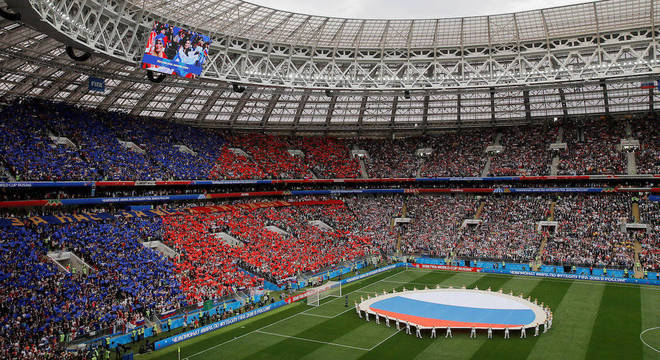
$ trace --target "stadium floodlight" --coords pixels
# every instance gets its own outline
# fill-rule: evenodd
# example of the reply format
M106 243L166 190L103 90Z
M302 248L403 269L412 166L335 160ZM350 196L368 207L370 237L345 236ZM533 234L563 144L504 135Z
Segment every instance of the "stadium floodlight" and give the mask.
M67 55L72 59L78 62L82 62L86 61L90 59L92 54L89 52L84 52L80 55L76 55L75 52L74 48L71 46L66 46L65 50L66 50Z
M160 83L165 79L166 75L163 73L159 73L158 77L154 74L157 73L151 70L147 70L147 76L150 81L154 83Z
M0 16L10 21L20 21L21 19L21 14L17 12L16 13L12 13L7 11L6 8L1 8L0 6Z
M238 93L242 93L244 92L246 88L245 87L240 85L237 83L232 83L232 87L233 91Z

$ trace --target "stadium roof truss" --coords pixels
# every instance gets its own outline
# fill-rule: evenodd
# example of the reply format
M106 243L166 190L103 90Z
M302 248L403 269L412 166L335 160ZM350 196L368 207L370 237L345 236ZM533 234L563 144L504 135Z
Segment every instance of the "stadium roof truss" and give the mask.
M0 95L40 97L78 103L83 106L127 112L135 115L165 117L194 125L275 131L307 131L428 130L462 127L516 125L556 117L653 110L656 99L652 90L640 89L640 81L653 79L658 69L656 11L659 0L613 0L511 14L463 18L416 20L368 20L329 18L284 12L234 0L169 1L161 0L3 0L12 10L21 12L22 22L0 21ZM158 84L148 81L139 65L146 39L155 19L209 33L214 39L210 62L199 79L191 80L172 76ZM64 43L96 54L87 62L73 62L64 51ZM89 91L87 81L90 76L106 78L105 92ZM234 93L229 84L235 82L247 85L245 93Z

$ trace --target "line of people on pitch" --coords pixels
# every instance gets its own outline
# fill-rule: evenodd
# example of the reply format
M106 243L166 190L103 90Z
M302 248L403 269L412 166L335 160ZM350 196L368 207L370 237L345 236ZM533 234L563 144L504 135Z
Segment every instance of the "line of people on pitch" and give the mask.
M394 320L397 331L401 331L402 327L401 323L405 324L405 330L406 334L412 335L411 329L415 327L415 334L417 338L422 338L422 330L430 330L430 338L437 338L437 329L445 329L445 338L453 338L452 331L450 326L444 327L430 327L432 328L425 327L406 321L400 321L397 319L385 316L385 323L387 327L391 327L390 320ZM548 308L544 309L546 316L544 323L535 323L533 327L519 326L506 326L504 329L504 338L506 339L510 338L510 330L520 330L520 338L526 338L527 336L526 332L528 328L534 328L534 336L539 336L541 328L545 334L552 326L553 313ZM477 338L477 328L473 326L470 330L470 338ZM487 334L489 339L493 338L493 327L487 327ZM362 318L362 312L356 302L355 304L356 311L360 318ZM375 316L375 320L376 324L380 324L380 316L377 314L371 314ZM370 312L364 311L366 321L370 321L369 318Z

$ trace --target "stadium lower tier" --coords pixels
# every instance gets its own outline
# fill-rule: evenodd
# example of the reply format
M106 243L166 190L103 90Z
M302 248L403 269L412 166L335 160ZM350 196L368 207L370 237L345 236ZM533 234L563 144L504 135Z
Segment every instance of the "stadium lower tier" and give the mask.
M158 315L174 313L210 301L229 300L241 295L251 296L264 288L296 288L320 271L368 258L383 257L399 251L403 254L425 254L456 262L472 259L489 260L492 266L518 263L524 270L557 264L551 271L572 272L571 266L592 267L591 272L611 276L644 275L653 277L660 268L658 249L660 207L658 203L621 194L547 196L492 195L485 197L466 195L430 195L350 197L274 207L274 203L242 202L227 203L241 206L217 206L206 212L188 211L186 205L146 215L137 211L100 215L73 213L67 218L80 220L61 225L41 224L0 228L0 284L5 291L0 293L0 354L1 358L67 358L61 352L70 341L113 330L122 332ZM646 230L626 231L626 223L647 224Z

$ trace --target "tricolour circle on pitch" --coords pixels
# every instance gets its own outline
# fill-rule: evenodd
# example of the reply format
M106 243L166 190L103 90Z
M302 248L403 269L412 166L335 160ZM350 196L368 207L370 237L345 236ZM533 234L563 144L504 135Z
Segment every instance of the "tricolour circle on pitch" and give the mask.
M546 320L546 313L541 306L520 297L485 290L467 289L435 289L407 291L386 294L365 300L359 305L360 309L374 315L411 323L425 328L438 327L467 328L491 328L495 329L529 327L541 324Z

